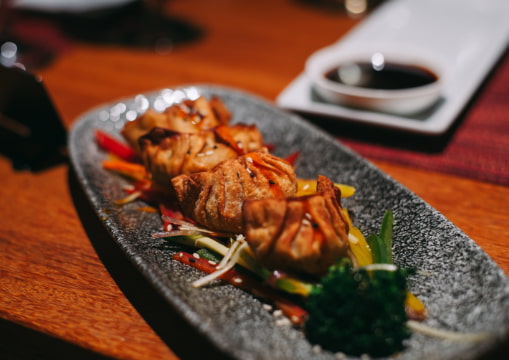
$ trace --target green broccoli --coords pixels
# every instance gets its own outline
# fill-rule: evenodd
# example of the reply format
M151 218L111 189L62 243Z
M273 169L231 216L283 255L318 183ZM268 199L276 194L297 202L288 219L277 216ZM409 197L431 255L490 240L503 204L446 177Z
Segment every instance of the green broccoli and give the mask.
M309 316L305 324L305 330L309 340L313 343L319 344L325 349L335 352L342 352L353 355L369 354L373 356L382 356L389 355L403 348L403 340L409 337L410 333L406 326L407 317L405 311L404 303L406 295L406 271L399 269L390 264L391 270L370 270L369 266L365 269L353 269L350 260L343 259L337 264L331 267L327 275L323 277L319 285L314 287L306 301L306 306Z

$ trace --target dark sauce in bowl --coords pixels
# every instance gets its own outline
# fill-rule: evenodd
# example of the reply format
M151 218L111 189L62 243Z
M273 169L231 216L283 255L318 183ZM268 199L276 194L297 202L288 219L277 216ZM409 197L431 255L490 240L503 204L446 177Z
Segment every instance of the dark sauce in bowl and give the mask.
M325 77L330 80L344 85L381 90L397 90L414 88L424 86L438 81L438 76L432 71L423 67L388 62L384 64L383 68L377 69L369 62L358 62L338 66L333 68L325 73Z

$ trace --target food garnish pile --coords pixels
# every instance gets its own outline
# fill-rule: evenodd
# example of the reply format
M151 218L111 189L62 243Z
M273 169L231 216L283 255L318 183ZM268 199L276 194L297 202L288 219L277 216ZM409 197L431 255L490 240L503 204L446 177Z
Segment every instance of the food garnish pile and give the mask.
M262 135L255 125L230 124L231 114L219 97L199 98L174 104L161 113L149 110L133 121L127 122L121 132L125 143L100 130L95 133L97 142L109 155L103 163L104 168L127 177L132 185L125 188L127 195L116 203L124 204L139 198L149 204L140 210L161 212L164 228L152 236L183 244L183 251L174 254L173 259L202 270L206 274L189 286L202 287L220 279L250 292L284 314L289 323L303 330L311 343L325 350L352 355L387 356L403 350L405 341L411 333L408 323L425 320L427 312L423 303L407 290L407 271L394 264L392 257L392 234L393 216L390 210L380 216L382 220L379 233L365 237L353 224L348 211L341 206L341 198L353 195L355 188L337 183L319 174L316 179L297 178L294 167L297 153L282 159L271 154L272 146L265 144Z

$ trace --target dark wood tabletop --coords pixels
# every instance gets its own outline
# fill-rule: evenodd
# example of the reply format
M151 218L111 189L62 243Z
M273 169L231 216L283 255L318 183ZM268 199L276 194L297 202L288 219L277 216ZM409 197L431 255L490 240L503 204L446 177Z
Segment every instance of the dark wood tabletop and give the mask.
M90 358L109 357L123 359L172 359L192 357L198 346L208 346L205 339L193 338L193 330L164 307L163 302L108 239L98 220L94 218L68 164L61 164L39 172L15 171L6 157L0 157L0 337L0 352L15 358L46 358ZM73 41L51 64L38 70L66 128L70 128L77 117L95 106L161 88L189 84L217 84L241 89L272 101L302 71L305 60L312 52L337 40L362 19L297 1L174 0L167 3L166 13L195 25L203 32L200 38L162 53L147 49ZM388 162L372 161L379 167L441 212L485 250L504 271L509 275L509 251L506 244L509 237L509 188L466 178L421 170Z

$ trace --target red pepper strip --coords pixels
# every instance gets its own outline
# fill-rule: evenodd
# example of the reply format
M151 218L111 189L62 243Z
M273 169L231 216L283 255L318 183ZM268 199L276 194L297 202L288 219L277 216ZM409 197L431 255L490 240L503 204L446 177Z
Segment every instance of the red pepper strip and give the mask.
M301 152L297 151L285 157L285 160L293 166L294 166L297 160L300 155L300 153Z
M307 317L307 313L304 309L288 300L272 289L264 285L260 282L251 277L232 269L219 277L219 278L256 296L271 302L287 316L294 325L302 325ZM172 256L176 260L188 265L196 268L207 273L211 273L215 271L217 265L204 258L196 258L191 254L184 252L179 252Z
M99 129L95 129L95 137L97 142L102 149L113 154L118 157L124 160L133 162L137 161L138 157L134 150L130 147L107 133Z
M182 220L185 220L185 218L176 204L177 203L169 202L160 202L159 204L159 208L161 215L165 215L171 218ZM164 220L163 221L163 227L166 231L172 223Z

